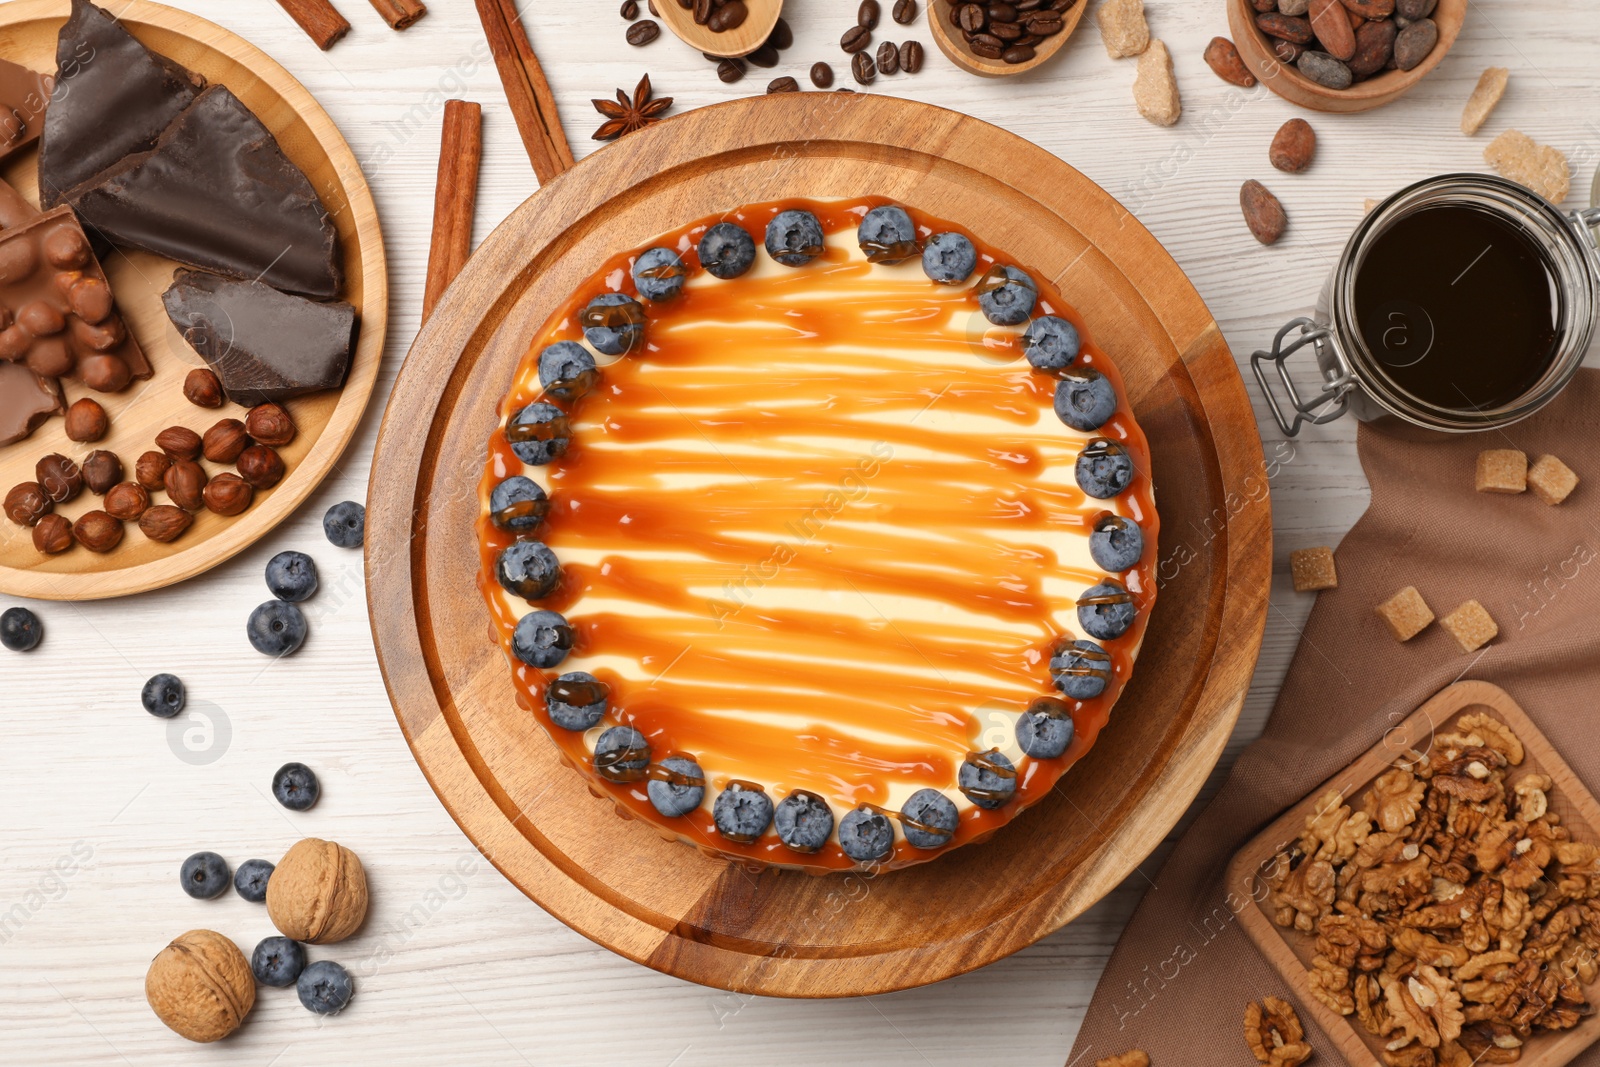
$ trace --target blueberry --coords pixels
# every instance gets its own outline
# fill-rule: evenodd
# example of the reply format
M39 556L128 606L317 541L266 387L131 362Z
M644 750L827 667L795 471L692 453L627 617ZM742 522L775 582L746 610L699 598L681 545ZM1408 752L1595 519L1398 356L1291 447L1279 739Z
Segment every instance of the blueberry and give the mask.
M1063 423L1076 430L1089 433L1098 429L1116 412L1117 396L1112 383L1099 372L1091 368L1076 368L1065 373L1057 384L1054 396L1054 411Z
M918 849L932 849L941 847L949 842L957 826L959 814L954 803L940 792L931 788L923 788L912 794L903 807L901 817L902 830L907 841Z
M307 554L297 551L285 551L277 554L268 562L265 573L266 584L274 596L281 600L291 602L302 602L310 598L318 588L318 577L314 561Z
M646 738L637 730L629 726L614 726L604 731L596 742L593 761L596 772L604 779L614 782L636 782L644 779L650 760L650 746Z
M988 321L996 325L1017 325L1027 320L1035 303L1037 288L1031 277L1017 267L996 264L979 284L978 303Z
M961 233L947 232L932 235L925 243L922 256L922 265L925 273L932 281L942 284L960 284L968 278L977 267L977 252L971 241Z
M645 320L644 308L633 298L622 293L608 292L594 297L580 314L585 339L595 350L608 355L625 355L642 342Z
M42 624L38 618L31 610L20 607L13 607L0 614L0 644L11 651L26 652L37 646L42 637Z
M1057 648L1048 665L1055 685L1066 696L1075 700L1088 700L1100 696L1105 690L1111 676L1110 658L1102 646L1092 641L1078 640Z
M271 936L259 942L252 953L251 967L257 981L262 985L278 988L293 986L306 965L304 947L298 942L284 936Z
M741 276L752 267L755 256L755 244L750 234L741 227L731 222L721 222L711 226L702 237L697 247L698 257L703 268L715 278L726 280Z
M779 838L789 849L802 853L815 853L824 845L833 831L834 819L830 808L822 798L807 792L797 791L789 794L777 805L774 815L774 824Z
M548 464L565 454L570 442L570 429L566 413L553 405L543 402L535 402L519 410L508 423L506 435L514 453L524 462L534 465Z
M496 563L496 575L501 586L510 592L530 600L540 599L549 595L559 587L562 577L560 565L553 551L543 543L535 541L516 541L499 552Z
M1081 451L1075 465L1075 478L1078 485L1087 495L1100 499L1109 499L1121 493L1131 483L1134 473L1133 463L1125 448L1115 442L1102 438L1090 439Z
M246 861L235 871L233 881L235 889L241 898L254 903L263 903L266 898L268 882L275 868L274 864L261 859L252 859Z
M1033 320L1022 336L1022 348L1029 363L1036 369L1053 372L1063 370L1072 365L1080 353L1081 341L1078 331L1072 323L1060 317L1046 315Z
M316 804L320 796L320 784L314 772L304 764L297 762L290 762L279 768L272 778L272 793L281 805L293 811L307 811Z
M857 239L869 262L890 265L899 263L917 254L915 223L904 209L895 205L886 205L873 208L866 213L858 227Z
M159 718L173 718L182 711L186 703L186 690L183 682L173 674L162 673L152 676L144 685L141 692L141 701L146 711Z
M1106 571L1116 573L1126 571L1137 565L1143 555L1144 545L1142 531L1138 524L1125 517L1107 513L1099 518L1095 523L1089 539L1089 552L1095 563Z
M996 749L985 753L970 753L962 764L958 773L958 789L981 809L997 809L1011 800L1015 793L1017 781L1014 766L1008 758Z
M344 501L331 506L323 517L323 528L328 541L337 547L346 548L358 548L362 546L364 536L365 510L362 504L352 501Z
M495 526L514 533L530 533L537 529L547 516L550 504L544 489L537 483L523 475L513 475L497 484L490 494L490 519Z
M282 657L293 653L301 647L308 631L306 620L299 608L285 601L273 600L259 605L250 615L247 624L247 635L252 646L263 655Z
M1062 701L1047 697L1036 700L1019 718L1016 725L1016 738L1019 746L1025 754L1034 759L1053 759L1062 755L1071 743L1075 730L1069 707Z
M572 731L582 731L593 727L608 709L609 688L585 671L563 673L546 687L545 696L548 711L553 721L561 728Z
M839 823L838 837L841 848L850 859L862 863L880 860L889 856L893 849L894 837L893 827L888 818L881 814L866 808L858 808L846 814Z
M538 362L538 372L541 385L547 394L563 400L577 399L590 391L598 377L595 361L590 352L576 341L559 341L542 350Z
M746 787L737 782L730 782L713 804L713 823L723 836L737 843L751 843L764 833L773 818L773 805L769 797L758 787Z
M1092 637L1103 641L1118 638L1126 632L1136 618L1137 610L1127 589L1119 582L1109 579L1088 589L1078 601L1077 614L1080 626Z
M650 779L646 788L651 805L662 815L668 817L679 817L697 809L702 803L705 791L703 770L694 760L681 756L670 756L661 762L661 767L676 777L672 779Z
M658 246L646 250L636 259L632 269L632 278L640 295L654 302L671 300L680 294L685 283L686 269L681 259L674 250Z
M320 960L306 966L296 980L297 995L302 1005L314 1013L325 1015L334 1015L343 1010L353 997L354 989L352 978L344 967L332 961Z
M520 660L528 665L544 669L554 668L565 659L573 645L576 636L564 616L552 611L537 610L524 615L519 621L512 635L512 652Z
M792 267L802 266L821 255L823 248L823 233L820 221L813 213L804 210L792 209L779 212L769 223L765 232L765 247L769 255L780 264Z
M189 896L198 899L212 899L225 892L231 881L230 872L224 859L217 853L206 851L191 855L182 864L180 874L181 886Z

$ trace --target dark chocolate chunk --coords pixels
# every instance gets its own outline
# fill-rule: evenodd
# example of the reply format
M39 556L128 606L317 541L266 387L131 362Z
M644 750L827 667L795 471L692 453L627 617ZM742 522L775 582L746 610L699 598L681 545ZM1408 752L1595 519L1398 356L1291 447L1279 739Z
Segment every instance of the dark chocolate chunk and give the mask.
M15 151L35 142L40 137L51 92L49 81L39 73L7 60L0 59L0 159L4 159Z
M7 445L26 437L52 415L65 411L60 385L55 379L38 376L23 363L0 360L0 446Z
M173 325L216 372L230 400L247 407L341 386L347 374L355 341L357 320L355 309L345 302L321 303L278 291L260 282L235 280L208 273L179 269L162 299Z
M56 93L45 115L39 164L40 201L47 207L61 203L73 189L130 154L149 150L178 114L190 104L205 84L205 78L150 50L134 38L113 15L84 0L73 0L71 16L60 31L57 49Z
M336 229L307 176L288 159L268 129L225 86L211 85L161 136L153 150L129 157L72 192L70 201L84 222L116 243L141 248L199 268L247 279L258 279L276 288L320 298L336 297L343 282Z

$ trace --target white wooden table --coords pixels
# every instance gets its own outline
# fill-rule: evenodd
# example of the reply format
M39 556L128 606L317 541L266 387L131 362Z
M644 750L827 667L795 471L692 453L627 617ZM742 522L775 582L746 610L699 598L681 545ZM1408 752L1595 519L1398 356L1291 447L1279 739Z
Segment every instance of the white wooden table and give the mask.
M248 37L296 73L332 114L366 166L387 235L393 297L390 341L376 400L339 470L293 520L235 561L168 591L103 604L36 604L49 636L33 655L0 655L0 1062L20 1064L365 1064L978 1063L1061 1064L1110 950L1162 854L1074 924L1007 960L933 987L859 1000L807 1003L736 996L663 976L602 950L542 912L482 860L431 793L396 727L372 653L359 554L330 547L318 525L328 504L363 496L383 402L418 324L443 99L458 95L484 103L486 152L476 221L480 238L536 187L469 2L435 0L425 21L396 35L360 0L338 0L356 30L329 53L319 53L272 0L174 0ZM1048 147L1129 204L1189 273L1241 359L1310 303L1368 198L1440 171L1481 168L1482 145L1509 124L1570 153L1576 170L1571 208L1585 203L1600 147L1600 11L1591 0L1475 0L1453 54L1410 96L1374 114L1310 117L1322 143L1315 167L1299 177L1275 173L1265 159L1273 131L1297 111L1263 89L1243 93L1217 80L1199 57L1210 36L1227 33L1222 0L1150 0L1152 30L1174 53L1186 114L1171 130L1147 125L1132 108L1133 61L1108 60L1091 17L1057 59L1025 78L991 83L960 74L937 52L921 22L909 32L885 20L878 37L921 39L929 53L923 73L882 79L873 88L968 111ZM302 835L330 836L356 849L372 872L373 912L359 937L312 954L343 961L358 979L358 997L345 1015L325 1021L302 1010L291 991L264 990L248 1026L220 1046L189 1047L154 1020L141 993L148 958L183 929L212 926L248 948L271 931L263 909L232 895L197 903L178 891L178 863L197 849L274 859ZM576 152L587 153L598 118L587 102L648 72L679 110L762 90L767 79L826 59L848 84L837 37L853 22L856 0L789 0L797 42L779 69L724 87L704 59L667 35L642 50L627 46L613 0L529 0L527 18ZM1285 560L1293 547L1336 542L1367 503L1349 422L1309 430L1292 446L1264 422L1267 452L1282 468L1272 485L1278 566L1259 672L1220 773L1263 725L1311 603L1288 587ZM242 623L265 592L264 561L285 547L310 551L321 568L322 592L308 605L313 635L297 657L272 665L247 647ZM1291 216L1290 234L1274 249L1257 247L1238 216L1237 188L1254 176L1278 192ZM1482 67L1509 66L1512 90L1482 135L1468 140L1457 131L1460 108ZM325 785L322 804L303 816L285 812L268 795L272 770L291 758L312 764ZM158 670L186 678L193 710L170 726L141 711L139 686Z

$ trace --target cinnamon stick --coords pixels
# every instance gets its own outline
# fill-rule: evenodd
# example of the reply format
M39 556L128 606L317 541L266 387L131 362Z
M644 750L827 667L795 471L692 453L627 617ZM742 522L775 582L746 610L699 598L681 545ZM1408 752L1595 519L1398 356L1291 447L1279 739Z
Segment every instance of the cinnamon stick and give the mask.
M553 95L518 14L514 0L474 0L516 123L541 186L574 165L574 158L560 124Z
M482 153L481 130L481 105L452 98L445 105L436 188L432 234L422 310L422 323L427 322L442 294L464 265L470 254L478 177Z
M413 24L427 13L427 9L422 0L370 0L371 4L394 30L403 30Z
M278 0L280 5L321 49L326 51L350 30L350 24L332 5L328 0Z

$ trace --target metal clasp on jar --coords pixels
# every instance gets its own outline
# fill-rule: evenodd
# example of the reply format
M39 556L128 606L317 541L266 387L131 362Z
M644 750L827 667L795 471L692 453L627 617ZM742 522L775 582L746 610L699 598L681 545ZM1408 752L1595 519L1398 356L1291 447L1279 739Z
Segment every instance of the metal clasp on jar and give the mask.
M1251 357L1252 368L1275 420L1286 435L1296 436L1303 421L1318 426L1341 417L1349 408L1350 396L1358 387L1354 373L1333 341L1328 327L1307 317L1293 319L1279 330L1274 339L1271 351L1256 350ZM1308 345L1312 347L1325 383L1319 395L1308 399L1302 398L1286 366L1287 358ZM1290 419L1274 390L1264 365L1269 362L1274 364L1293 415ZM1297 330L1300 334L1285 345L1286 340Z

